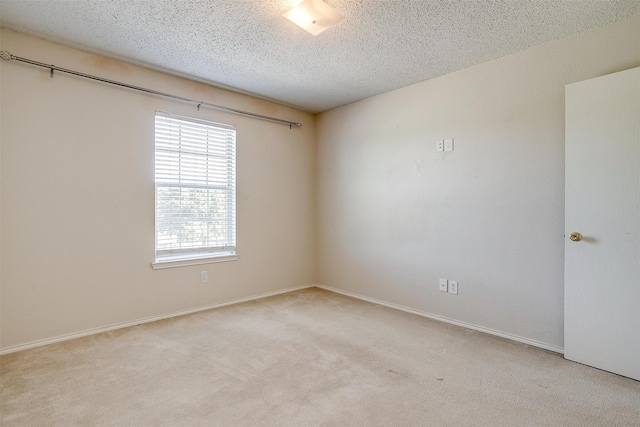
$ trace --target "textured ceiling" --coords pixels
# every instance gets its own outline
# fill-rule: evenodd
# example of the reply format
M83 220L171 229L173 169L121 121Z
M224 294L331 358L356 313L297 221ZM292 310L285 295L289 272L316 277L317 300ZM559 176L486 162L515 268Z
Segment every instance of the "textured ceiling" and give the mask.
M292 0L124 0L26 1L0 0L0 22L3 27L40 37L84 50L181 75L314 112L319 112L441 75L640 13L640 0L601 1L565 1L501 0L491 1L423 0L328 0L329 4L345 16L343 21L316 37L306 33L280 15L300 1ZM11 52L16 55L29 58L29 52Z

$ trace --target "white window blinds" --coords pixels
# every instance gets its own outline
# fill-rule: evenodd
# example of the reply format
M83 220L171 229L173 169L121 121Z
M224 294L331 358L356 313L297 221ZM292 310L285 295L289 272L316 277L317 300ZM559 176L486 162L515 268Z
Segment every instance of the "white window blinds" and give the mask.
M235 223L235 164L236 130L230 126L156 112L155 121L155 202L156 260L200 257L235 253Z

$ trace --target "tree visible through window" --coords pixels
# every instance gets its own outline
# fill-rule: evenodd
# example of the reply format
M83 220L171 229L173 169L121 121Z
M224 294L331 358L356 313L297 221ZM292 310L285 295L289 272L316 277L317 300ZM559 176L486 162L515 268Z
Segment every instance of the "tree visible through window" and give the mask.
M236 131L230 126L156 112L155 131L156 261L230 254L235 253L235 157Z

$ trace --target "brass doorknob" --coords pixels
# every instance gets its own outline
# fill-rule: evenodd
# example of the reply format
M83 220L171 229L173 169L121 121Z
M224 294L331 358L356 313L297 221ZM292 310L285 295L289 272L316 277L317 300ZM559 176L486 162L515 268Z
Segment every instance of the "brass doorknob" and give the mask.
M576 232L572 232L570 235L570 240L577 242L581 240L583 236L580 233Z

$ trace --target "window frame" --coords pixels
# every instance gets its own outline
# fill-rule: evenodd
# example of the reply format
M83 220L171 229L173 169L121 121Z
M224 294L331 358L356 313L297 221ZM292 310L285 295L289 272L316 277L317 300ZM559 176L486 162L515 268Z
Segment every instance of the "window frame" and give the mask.
M156 111L154 117L154 249L155 255L152 267L156 269L238 260L236 249L236 222L237 218L236 205L236 172L237 132L235 126L184 116ZM226 229L224 244L215 246L200 246L185 248L159 249L159 223L158 188L185 189L191 189L200 188L208 190L223 190L225 218L223 225ZM183 178L182 153L189 151L182 149L182 136L176 140L179 147L176 151L166 147L159 149L159 121L159 116L169 121L175 119L176 123L181 122L214 132L233 133L232 142L219 143L215 148L224 152L224 167L215 171L223 170L226 180L223 184L217 183L209 183L208 166L209 159L214 156L210 153L209 136L203 138L205 151L201 153L190 152L188 154L206 162L207 166L189 180L204 179L207 184L182 183ZM170 181L159 181L157 168L159 164L158 152L164 151L178 153L178 164L175 175L170 174L175 171L168 172ZM172 212L182 212L178 209ZM206 171L203 175L197 174Z

